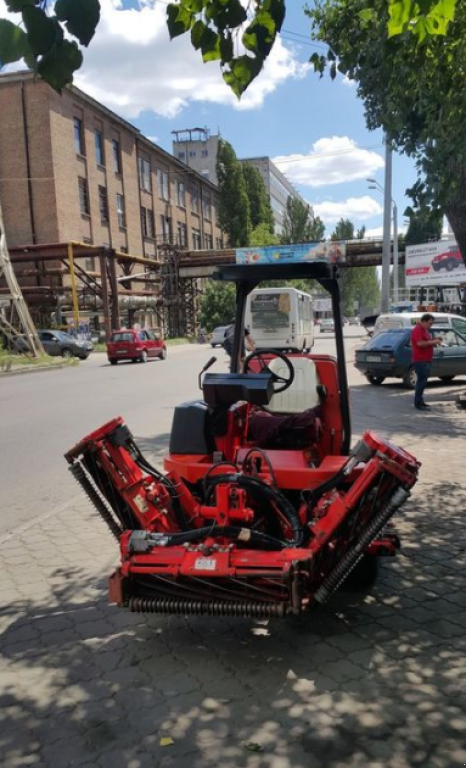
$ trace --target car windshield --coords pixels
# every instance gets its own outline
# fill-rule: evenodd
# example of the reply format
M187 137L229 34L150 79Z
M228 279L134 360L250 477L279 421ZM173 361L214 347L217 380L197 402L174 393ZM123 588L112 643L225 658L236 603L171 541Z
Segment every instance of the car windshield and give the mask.
M62 341L66 341L71 342L69 341L74 341L74 338L69 334L65 332L59 331L54 331L54 333L59 340Z
M409 340L410 336L410 331L402 330L394 330L381 332L376 335L365 344L364 349L372 349L393 348L399 345L403 341Z
M134 340L134 335L130 332L117 332L112 335L111 340L112 343L117 342L133 342Z

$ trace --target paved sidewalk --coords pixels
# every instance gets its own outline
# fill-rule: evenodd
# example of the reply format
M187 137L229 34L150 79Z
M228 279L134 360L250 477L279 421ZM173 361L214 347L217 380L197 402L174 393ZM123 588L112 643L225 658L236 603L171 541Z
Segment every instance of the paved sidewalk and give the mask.
M403 551L395 562L385 563L378 583L369 594L339 593L328 606L302 619L277 622L174 617L134 616L106 604L106 577L117 562L117 549L106 529L84 500L5 541L1 546L0 619L0 750L2 768L33 766L40 768L242 768L454 768L466 764L466 528L465 521L466 411L457 410L453 400L461 387L430 386L426 397L436 408L428 415L413 410L411 393L394 384L371 388L351 371L354 437L370 426L414 453L422 462L421 479L398 521L403 538ZM244 748L249 743L261 745L261 753ZM161 747L163 736L174 742Z

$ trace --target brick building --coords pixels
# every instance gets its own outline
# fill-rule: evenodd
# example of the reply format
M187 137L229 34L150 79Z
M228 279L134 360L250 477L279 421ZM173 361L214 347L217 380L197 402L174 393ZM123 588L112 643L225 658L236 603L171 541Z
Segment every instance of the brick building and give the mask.
M67 87L60 96L42 81L34 81L32 73L19 72L0 75L0 194L9 249L28 245L76 241L97 246L103 246L158 262L163 260L164 244L172 243L191 250L223 247L222 233L217 225L218 193L216 186L143 136L138 129L75 87ZM90 256L86 261L86 269L98 276L99 261Z

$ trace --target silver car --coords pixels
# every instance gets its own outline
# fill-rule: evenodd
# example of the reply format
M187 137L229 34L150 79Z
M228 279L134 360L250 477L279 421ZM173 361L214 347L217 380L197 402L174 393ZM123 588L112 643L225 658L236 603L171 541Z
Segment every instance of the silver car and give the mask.
M213 348L217 346L222 346L224 341L225 336L225 332L228 326L219 326L214 329L211 336L210 343Z

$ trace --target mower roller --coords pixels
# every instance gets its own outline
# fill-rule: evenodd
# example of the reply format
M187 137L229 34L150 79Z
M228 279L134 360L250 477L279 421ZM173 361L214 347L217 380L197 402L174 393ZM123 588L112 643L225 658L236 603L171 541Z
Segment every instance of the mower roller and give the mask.
M393 556L401 543L389 524L393 515L403 505L417 479L419 464L409 453L367 430L351 450L350 421L337 271L331 264L293 264L231 266L219 268L216 277L236 282L236 333L229 374L207 372L216 359L211 357L198 378L204 398L175 407L169 450L162 473L143 456L122 417L115 418L80 441L66 455L70 469L119 543L122 564L109 578L109 600L134 612L259 617L280 617L325 603L352 571L361 581L372 577L378 556ZM331 293L338 357L262 350L247 356L239 373L243 337L246 295L263 280L313 277Z

